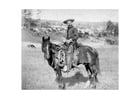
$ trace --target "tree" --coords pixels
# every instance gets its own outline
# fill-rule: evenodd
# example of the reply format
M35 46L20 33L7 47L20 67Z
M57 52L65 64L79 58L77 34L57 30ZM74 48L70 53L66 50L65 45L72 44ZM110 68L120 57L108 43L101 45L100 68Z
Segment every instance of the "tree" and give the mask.
M40 14L43 12L39 9L37 9L36 12L37 18L40 19Z
M31 9L25 9L23 10L22 11L22 16L25 18L31 18L33 13Z
M114 30L114 26L113 22L109 20L106 25L106 30L109 34L113 34L112 33Z
M109 20L106 25L106 31L109 35L118 36L118 31L119 33L118 28L118 23L116 23L116 24Z
M118 36L119 34L119 30L118 23L115 25L114 36Z
M33 25L33 27L37 26L38 23L40 19L41 10L37 9L37 10L28 9L24 9L23 11L22 9L22 26L24 26L26 28L31 28ZM34 16L36 16L36 19L33 19Z
M32 17L32 13L33 14L31 9L25 9L23 10L22 11L22 25L26 28L28 28Z

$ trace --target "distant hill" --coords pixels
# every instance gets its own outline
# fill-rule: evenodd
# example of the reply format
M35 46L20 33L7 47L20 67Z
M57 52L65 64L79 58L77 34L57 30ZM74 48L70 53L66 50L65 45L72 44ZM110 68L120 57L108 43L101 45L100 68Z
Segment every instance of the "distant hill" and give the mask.
M28 42L41 43L41 36L38 35L26 29L22 29L22 41Z
M88 25L95 26L104 25L108 22L107 21L101 22L85 22L75 21L74 24L77 25ZM41 20L42 22L45 21L50 23L51 24L56 24L60 25L63 24L63 21L53 20ZM116 23L118 22L114 22L112 23Z
M42 33L35 33L30 31L26 29L22 29L22 41L27 42L40 43L41 43L43 35L44 36L46 35ZM62 42L66 35L67 34L61 33L52 33L48 34L50 35L52 41L58 41Z
M43 35L46 35L42 33L38 33L32 32L27 29L22 29L22 41L31 42L37 43L41 43L41 40L43 39L41 39ZM93 30L101 27L105 27L107 22L75 22L74 25L78 28L91 29L93 32ZM57 32L53 32L49 33L49 34L51 38L51 40L53 40L62 42L65 37L66 39L66 33L60 33L62 32L55 33ZM51 25L52 25L56 26L54 25L60 25L61 27L62 23L61 21L49 20L41 20L41 22L47 22ZM117 23L115 22L114 22L115 24Z
M93 31L98 28L102 28L101 27L105 29L106 27L107 22L81 22L75 21L74 24L75 27L85 29L89 29ZM43 20L41 21L45 21L51 24L52 25L59 25L59 26L63 25L62 21L50 20ZM119 22L113 22L115 24Z

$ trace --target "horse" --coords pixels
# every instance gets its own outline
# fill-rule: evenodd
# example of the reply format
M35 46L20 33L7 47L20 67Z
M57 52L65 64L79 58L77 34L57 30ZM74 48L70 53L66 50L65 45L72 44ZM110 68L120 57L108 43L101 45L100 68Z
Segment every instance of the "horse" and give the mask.
M99 55L96 49L94 49L88 46L81 45L77 50L73 52L73 46L70 46L67 51L66 49L65 51L64 47L58 46L60 45L53 44L50 40L50 36L47 36L46 39L43 35L42 40L42 52L44 53L44 57L48 62L48 63L54 70L56 74L56 78L59 84L59 88L61 89L65 89L66 87L65 83L63 81L62 73L65 66L68 66L70 68L78 66L79 64L83 64L84 65L86 70L88 74L88 82L89 82L88 86L92 86L92 88L96 88L96 83L98 83L98 78L97 76L100 72L99 59ZM60 55L62 56L66 56L64 58L60 59Z
M59 61L58 58L59 60L58 56L59 58L59 52L61 52L60 49L61 51L61 46L54 44L50 41L50 36L47 36L46 39L43 35L42 40L42 42L41 49L44 54L44 59L46 59L47 60L49 65L53 68L56 74L56 79L59 84L59 88L61 89L65 89L65 85L62 81L62 72L61 71L62 67L61 64L62 66L61 62L57 62Z

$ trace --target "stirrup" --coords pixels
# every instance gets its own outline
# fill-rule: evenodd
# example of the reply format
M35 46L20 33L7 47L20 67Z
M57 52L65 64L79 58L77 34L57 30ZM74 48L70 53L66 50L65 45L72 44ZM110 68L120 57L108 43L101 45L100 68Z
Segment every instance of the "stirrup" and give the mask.
M65 65L62 70L64 71L62 72L68 72L68 67Z
M73 64L72 66L73 70L75 68L80 70L80 67L79 69L78 65Z

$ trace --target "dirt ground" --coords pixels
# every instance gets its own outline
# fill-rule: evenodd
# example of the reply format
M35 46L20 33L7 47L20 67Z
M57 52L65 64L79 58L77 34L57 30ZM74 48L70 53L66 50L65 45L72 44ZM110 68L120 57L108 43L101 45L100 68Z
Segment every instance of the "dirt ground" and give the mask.
M55 74L53 70L48 64L46 60L44 60L43 54L41 51L40 45L38 44L34 46L38 46L35 48L28 48L25 43L23 44L22 45L22 89L32 90L36 89L37 90L43 89L41 90L54 89L58 89L58 82L57 84ZM101 73L99 76L98 74L99 82L97 85L97 89L101 90L104 89L115 90L119 88L118 61L118 46L111 46L105 47L97 47L97 51L99 52L100 63ZM75 69L68 73L63 73L64 77L64 81L66 84L66 89L85 89L84 87L88 79L87 73L84 67L85 66L80 66L80 70L76 69ZM88 89L90 88L85 88Z

